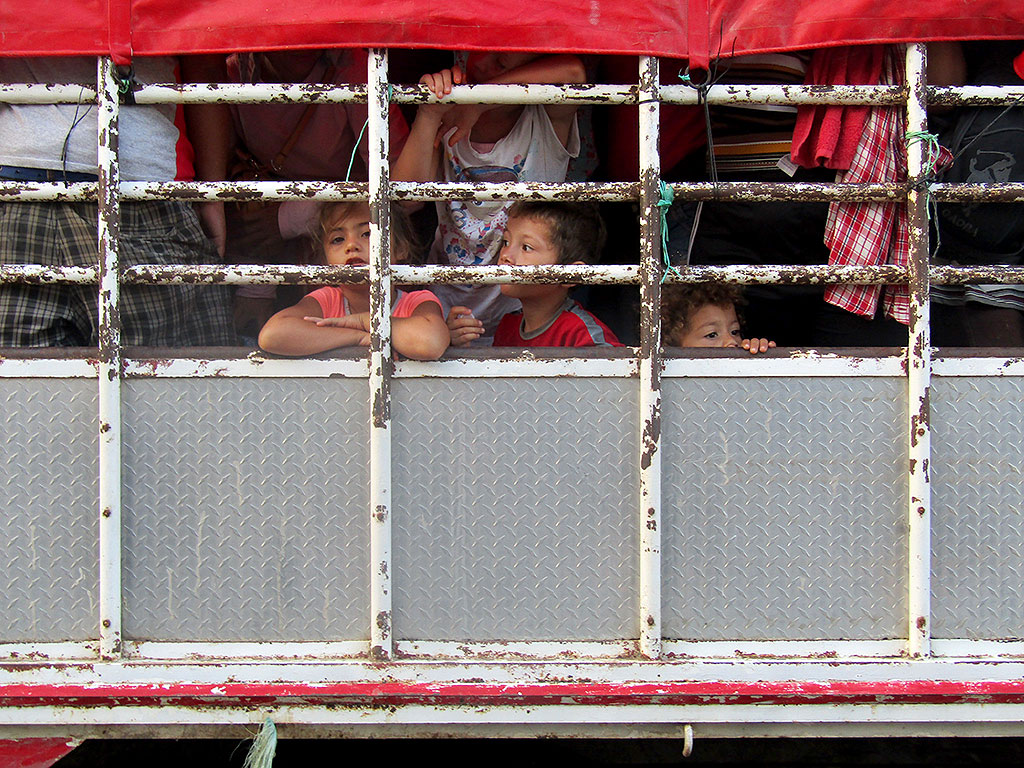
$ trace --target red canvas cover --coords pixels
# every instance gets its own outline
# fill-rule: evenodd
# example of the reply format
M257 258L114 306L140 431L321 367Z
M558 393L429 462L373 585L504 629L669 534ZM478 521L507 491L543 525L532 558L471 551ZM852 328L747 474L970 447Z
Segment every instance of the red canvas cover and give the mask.
M705 64L710 57L757 51L808 48L851 43L945 39L1024 39L1024 4L1017 0L803 0L597 0L529 0L515 5L454 0L438 3L415 0L307 0L291 3L257 3L252 0L60 0L59 7L36 0L5 0L0 5L0 55L112 54L122 62L131 56L254 49L374 46L461 49L527 49L549 52L642 53L691 58L695 65Z

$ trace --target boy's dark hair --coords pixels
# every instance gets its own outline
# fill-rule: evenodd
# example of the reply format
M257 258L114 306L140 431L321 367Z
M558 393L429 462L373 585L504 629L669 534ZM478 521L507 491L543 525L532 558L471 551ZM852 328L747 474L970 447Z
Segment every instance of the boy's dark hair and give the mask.
M661 306L662 326L662 339L664 344L673 346L687 329L688 322L695 312L706 305L723 306L732 306L736 308L745 303L741 288L736 285L717 283L701 283L699 284L673 284L663 286Z
M401 204L391 203L390 225L393 248L392 259L399 257L407 264L423 264L425 255L424 250L417 237L408 214ZM339 202L328 202L321 205L314 229L310 234L313 244L316 263L321 264L326 263L323 242L330 224L342 213L346 213L367 203L355 201L341 201Z
M508 218L526 218L540 220L548 225L553 246L557 249L559 265L577 262L592 264L598 260L605 244L606 230L603 220L594 204L571 202L537 201L517 201L509 208Z

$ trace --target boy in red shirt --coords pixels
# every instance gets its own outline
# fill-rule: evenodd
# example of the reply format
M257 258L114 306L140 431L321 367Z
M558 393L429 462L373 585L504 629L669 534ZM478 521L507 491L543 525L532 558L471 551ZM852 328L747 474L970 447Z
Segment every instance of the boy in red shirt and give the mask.
M522 201L514 204L509 211L509 220L502 240L498 263L512 266L592 263L600 253L606 236L604 224L596 210L587 204L540 201ZM495 331L494 346L540 347L549 346L622 346L612 331L577 302L567 297L571 286L564 284L519 284L501 285L502 294L521 300L522 310L504 315Z

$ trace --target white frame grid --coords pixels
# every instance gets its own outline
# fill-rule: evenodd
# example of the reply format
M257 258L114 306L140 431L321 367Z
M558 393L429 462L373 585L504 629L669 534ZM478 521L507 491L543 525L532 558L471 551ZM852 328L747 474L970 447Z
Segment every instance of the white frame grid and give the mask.
M666 359L660 345L661 234L658 135L660 103L697 104L694 88L659 85L657 58L641 56L637 86L457 86L450 98L459 103L540 103L560 100L586 104L639 104L639 183L569 184L416 184L388 180L388 109L394 104L434 101L423 87L388 85L386 51L371 52L367 86L151 85L135 92L137 104L265 101L368 102L369 182L148 183L119 181L116 143L118 112L117 74L110 59L99 58L96 92L40 85L0 87L0 101L46 103L94 100L99 106L99 183L0 184L6 200L99 200L99 269L0 266L0 281L98 283L101 299L100 346L96 361L34 357L0 359L0 378L95 378L99 389L99 643L0 644L0 657L106 661L120 671L124 662L151 662L161 679L186 680L184 661L230 661L258 681L262 661L370 659L407 667L412 678L423 671L419 664L448 659L551 660L572 658L625 665L604 670L606 680L647 678L643 660L669 664L673 656L686 657L687 675L719 679L721 662L756 656L805 665L800 675L826 675L810 662L823 654L853 669L871 661L869 680L901 679L906 658L953 669L942 657L1008 662L1015 677L1024 644L930 640L930 522L928 400L932 376L1023 376L1024 361L1001 357L932 359L928 311L931 282L1024 282L1024 268L959 269L929 266L927 199L1024 201L1024 184L970 185L927 184L923 142L908 150L908 183L865 185L724 183L672 184L678 199L895 200L908 205L912 248L910 267L684 267L666 283L716 279L739 283L804 282L909 283L912 307L909 346L898 355L857 358L810 352L783 359ZM214 377L365 377L371 404L370 455L370 642L250 643L121 642L121 390L125 377ZM639 637L616 642L464 644L423 641L395 643L391 625L391 385L394 378L567 376L633 378L640 387L637 522L640 538ZM906 378L908 389L908 614L905 640L861 642L835 641L689 643L664 641L661 630L661 378L695 376L764 377L821 376ZM121 284L181 282L243 284L367 279L371 286L372 341L368 359L276 360L254 354L238 359L178 358L160 363L125 357L118 331L119 288ZM393 360L388 302L392 282L566 282L639 285L641 298L640 345L626 356L441 360L433 363ZM215 265L192 267L118 266L117 234L120 200L193 199L369 199L373 213L370 268ZM641 213L640 265L545 268L389 266L389 201L448 198L638 200ZM1024 93L1024 88L938 88L926 86L924 45L907 46L907 87L712 86L705 96L710 103L741 101L776 104L816 103L904 105L909 131L925 130L927 104L1007 103ZM39 672L39 681L54 680L53 670Z

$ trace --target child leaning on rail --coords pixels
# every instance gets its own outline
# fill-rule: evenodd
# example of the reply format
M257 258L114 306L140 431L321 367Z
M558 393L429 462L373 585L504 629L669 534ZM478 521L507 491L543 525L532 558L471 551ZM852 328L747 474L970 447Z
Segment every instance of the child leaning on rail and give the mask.
M324 287L313 291L291 307L279 311L269 319L260 332L259 343L263 349L278 354L297 356L313 354L344 346L368 346L370 342L370 307L369 284L363 283ZM423 360L437 359L449 345L449 334L439 302L432 292L424 290L408 293L392 290L391 342L395 351L408 358ZM319 219L320 236L315 243L318 254L330 265L363 266L369 264L370 208L365 202L327 204L321 208ZM414 251L410 224L404 211L394 205L391 220L391 261L406 261Z
M525 201L511 205L498 259L498 264L511 266L584 264L593 263L601 252L606 235L603 220L591 204ZM494 335L494 346L566 346L573 347L596 346L622 346L612 331L577 302L568 297L571 284L532 284L518 283L500 285L501 294L521 301L521 310L507 314L500 321Z
M407 142L392 169L393 180L425 182L564 182L569 160L579 154L580 141L574 104L525 105L483 105L436 103L420 105ZM429 259L430 263L463 266L494 264L507 218L508 201L450 201L437 204L438 226ZM449 94L453 85L465 83L548 84L581 83L587 79L583 63L577 56L502 52L469 54L465 73L457 66L420 78L439 99ZM453 345L486 344L500 318L519 305L493 285L440 285L434 288L446 311Z
M662 338L665 346L716 348L743 348L752 354L763 353L776 346L776 342L761 338L743 339L736 307L743 303L742 291L736 286L710 283L688 285L676 284L664 286L662 290Z

